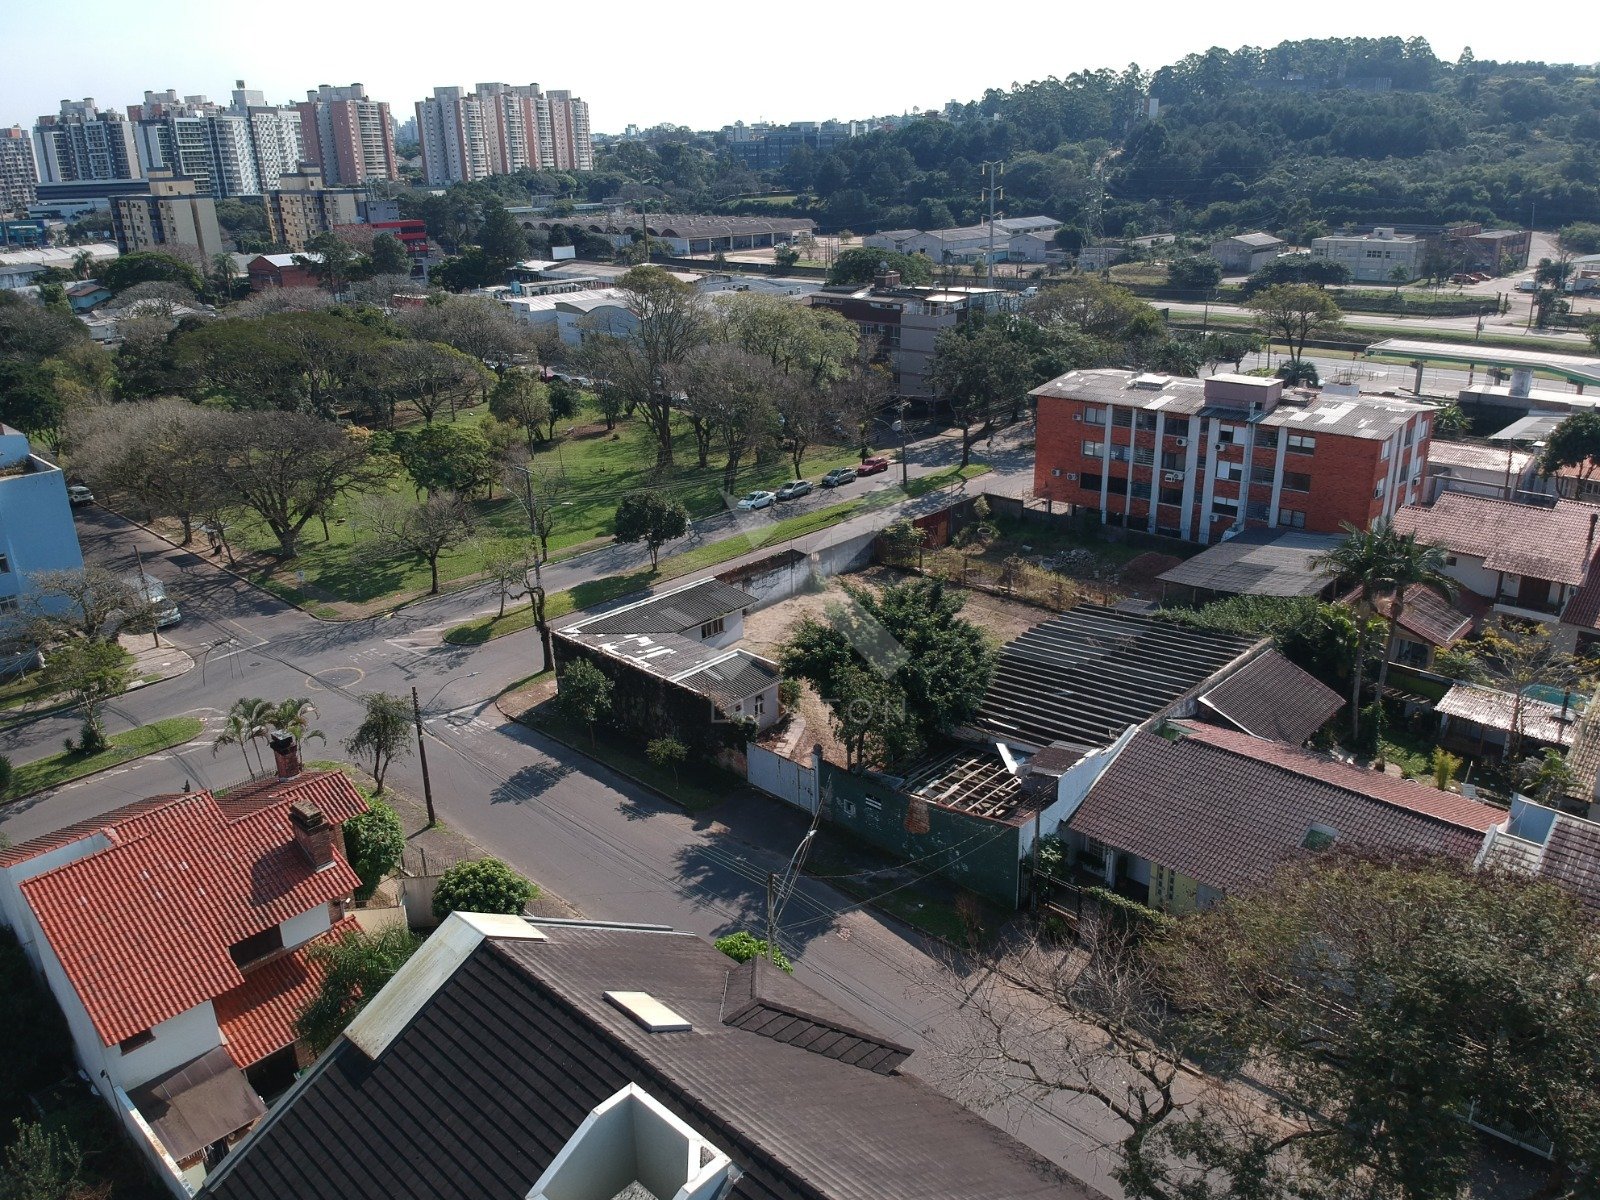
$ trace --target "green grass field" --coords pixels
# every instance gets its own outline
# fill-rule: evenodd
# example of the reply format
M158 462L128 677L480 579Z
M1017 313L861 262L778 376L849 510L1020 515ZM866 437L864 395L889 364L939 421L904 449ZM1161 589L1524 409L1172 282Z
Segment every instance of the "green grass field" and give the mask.
M536 451L536 468L563 476L566 482L559 500L560 514L550 543L553 558L609 539L617 502L629 492L648 487L666 490L683 501L693 517L722 510L722 470L716 454L707 468L698 468L692 436L686 423L678 430L675 445L676 465L657 477L654 445L641 420L622 421L614 432L605 432L583 412L576 436L571 423L558 429L557 441ZM400 601L428 591L427 564L416 560L370 560L360 553L363 496L342 499L329 521L326 542L319 522L312 522L302 533L299 556L285 563L271 562L271 571L255 581L322 616L346 615L343 606L368 606L381 601ZM528 542L525 511L514 499L497 492L496 497L473 502L477 531L472 540L440 558L441 587L479 576L486 559L509 550L520 553ZM777 486L791 477L788 456L760 466L744 465L736 479L735 494ZM854 464L859 456L841 447L821 447L806 456L803 473L813 480L833 467ZM243 518L235 529L236 551L271 552L276 542L259 522ZM389 493L413 497L410 480L398 468L387 482ZM460 414L460 424L475 427L488 414L484 406Z
M192 717L177 717L162 720L111 736L108 749L93 755L60 753L16 768L6 799L16 800L90 774L190 741L201 731L202 721Z

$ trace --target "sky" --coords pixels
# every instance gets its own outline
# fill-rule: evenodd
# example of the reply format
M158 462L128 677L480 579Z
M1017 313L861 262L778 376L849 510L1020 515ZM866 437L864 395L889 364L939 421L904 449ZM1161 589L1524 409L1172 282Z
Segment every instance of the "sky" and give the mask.
M180 0L140 5L121 0L12 4L0 32L0 125L30 125L40 114L56 112L62 99L93 96L104 109L138 102L147 88L226 101L236 79L265 92L270 103L298 100L318 84L362 83L402 121L434 86L496 81L569 89L588 101L596 133L669 122L707 130L735 122L866 118L979 97L986 88L1134 62L1149 70L1211 46L1271 45L1287 39L1335 36L1425 36L1441 57L1454 60L1468 41L1479 59L1570 61L1575 50L1569 21L1511 21L1482 1L1415 0L1296 6L1248 0L1219 5L1154 0L1138 5L1013 0L993 10L968 0L879 5L822 0L786 5L738 0L541 4L396 0L375 4L281 0L266 5Z

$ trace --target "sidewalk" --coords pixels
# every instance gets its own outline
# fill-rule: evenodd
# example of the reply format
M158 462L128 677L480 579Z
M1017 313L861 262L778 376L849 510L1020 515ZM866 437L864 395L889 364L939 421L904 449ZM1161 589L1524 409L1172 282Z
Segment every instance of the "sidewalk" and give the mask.
M185 651L165 640L158 648L147 634L119 636L118 643L131 657L130 669L132 681L124 694L184 674L194 666L194 659ZM69 708L73 702L61 692L41 690L41 694L16 705L0 710L0 728L7 729L25 724L37 717Z

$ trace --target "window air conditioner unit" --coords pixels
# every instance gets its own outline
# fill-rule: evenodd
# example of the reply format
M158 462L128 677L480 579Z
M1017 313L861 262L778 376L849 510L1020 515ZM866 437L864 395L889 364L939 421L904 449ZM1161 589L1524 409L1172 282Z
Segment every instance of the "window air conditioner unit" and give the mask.
M1184 476L1181 471L1168 471L1164 473L1164 481L1169 483L1178 482L1182 482Z
M1060 477L1062 473L1059 468L1052 468L1051 473L1053 477Z
M1075 482L1079 479L1077 473L1068 473L1065 477L1066 480Z
M1078 422L1083 422L1083 416L1082 412L1074 412L1074 420Z
M1184 436L1178 436L1175 440L1178 447L1183 448L1187 448L1188 444L1188 438Z

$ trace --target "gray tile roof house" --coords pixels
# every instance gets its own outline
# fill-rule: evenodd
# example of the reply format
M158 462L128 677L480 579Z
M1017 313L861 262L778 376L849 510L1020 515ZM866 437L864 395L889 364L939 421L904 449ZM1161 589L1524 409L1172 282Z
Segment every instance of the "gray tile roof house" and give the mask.
M1513 802L1508 820L1489 835L1479 862L1486 868L1523 872L1569 889L1592 914L1600 914L1600 824L1517 797Z
M1273 649L1268 649L1198 697L1201 711L1242 732L1300 747L1343 706L1343 698Z
M607 1200L620 1196L715 1196L744 1200L1089 1200L1098 1193L899 1067L908 1051L865 1028L797 981L762 964L737 965L698 937L657 927L625 927L454 913L205 1184L199 1195L210 1200Z
M1339 842L1387 850L1436 852L1471 861L1479 854L1486 832L1503 819L1503 811L1450 793L1352 766L1276 742L1197 722L1178 722L1174 741L1149 731L1137 734L1094 784L1064 827L1071 832L1189 877L1221 893L1264 879L1281 861L1305 851L1314 827Z

